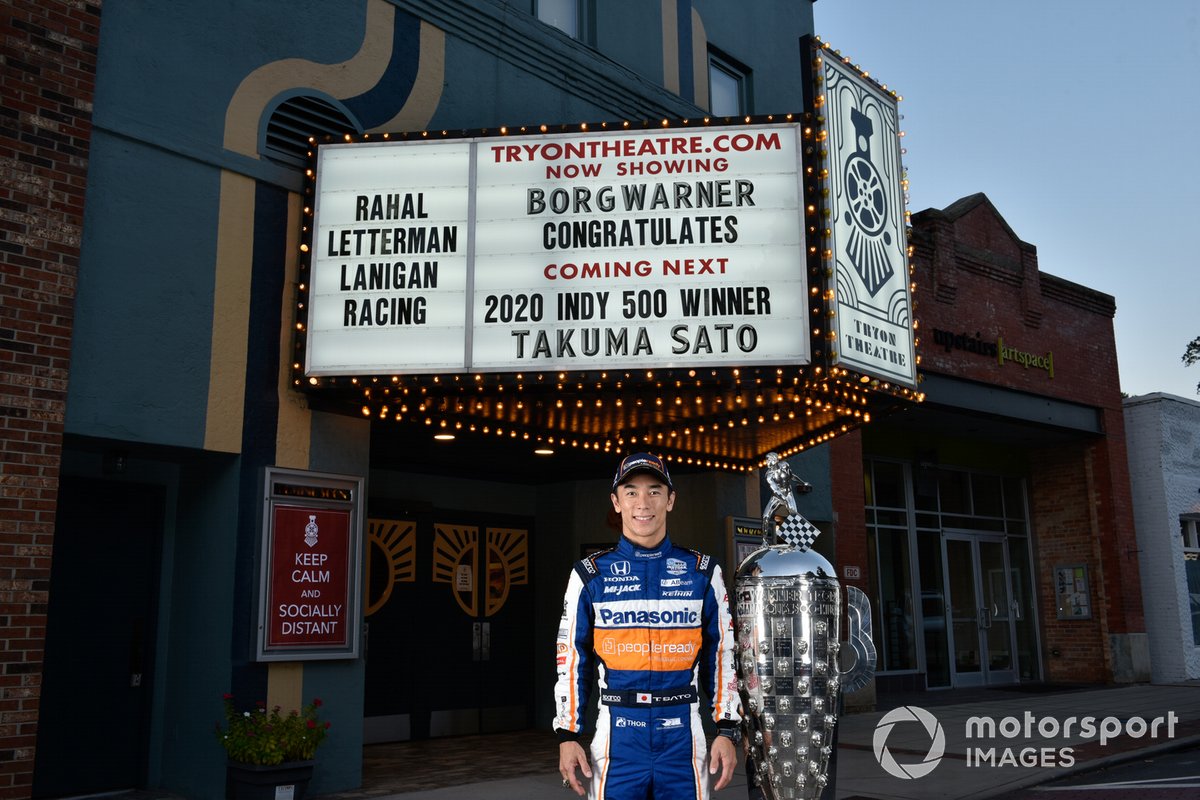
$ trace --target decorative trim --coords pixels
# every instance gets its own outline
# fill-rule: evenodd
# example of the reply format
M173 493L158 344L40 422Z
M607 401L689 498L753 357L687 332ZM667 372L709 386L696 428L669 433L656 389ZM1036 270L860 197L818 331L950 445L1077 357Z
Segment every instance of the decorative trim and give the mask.
M214 278L210 360L204 444L206 450L234 453L241 453L252 266L252 249L255 201L255 180L223 169L221 173Z
M386 132L427 129L441 100L445 77L445 32L422 19L420 26L419 62L416 79L405 104L394 117L382 125L371 128L373 132Z
M361 48L350 60L337 64L322 64L303 59L285 59L266 64L247 75L236 90L227 108L224 144L225 148L258 159L258 133L263 111L280 92L300 86L307 86L340 98L351 97L366 91L378 83L388 66L393 46L395 8L385 0L368 0L364 36Z

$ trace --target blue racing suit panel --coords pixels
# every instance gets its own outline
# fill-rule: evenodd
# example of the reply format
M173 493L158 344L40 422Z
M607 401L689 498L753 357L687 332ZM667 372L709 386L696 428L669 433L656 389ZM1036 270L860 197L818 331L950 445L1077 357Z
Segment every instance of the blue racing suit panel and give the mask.
M593 638L591 620L593 612L590 592L584 591L588 581L597 574L595 560L600 553L576 563L570 575L557 638L556 668L557 678L555 689L557 711L552 725L562 738L577 739L582 732L595 665L592 644Z
M733 661L733 631L726 589L720 568L709 556L673 545L667 537L654 549L641 548L622 536L617 546L577 561L568 582L557 644L556 716L552 725L562 738L578 738L582 731L593 675L597 677L601 704L592 751L595 774L591 789L592 797L625 797L626 791L614 787L657 786L651 797L707 797L706 746L699 715L700 701L697 690L704 694L711 719L721 725L737 725L741 718ZM673 769L687 792L668 795L662 784ZM652 750L650 759L636 755L635 741Z

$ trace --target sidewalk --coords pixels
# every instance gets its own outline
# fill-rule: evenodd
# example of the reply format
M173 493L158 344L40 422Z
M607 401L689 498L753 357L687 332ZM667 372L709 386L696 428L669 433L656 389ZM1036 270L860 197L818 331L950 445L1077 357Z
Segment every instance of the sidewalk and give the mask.
M844 800L852 797L943 800L994 797L1071 774L1181 746L1200 745L1200 683L1175 685L1135 685L1041 694L1012 692L1010 697L999 697L1000 691L979 702L927 707L945 732L945 756L925 778L901 779L887 774L876 759L872 747L877 724L889 709L843 717L839 733L837 797ZM930 750L931 739L923 726L915 722L897 723L884 744L900 765L918 765ZM984 717L996 722L996 733L990 737L967 738L969 719ZM1105 734L1105 743L1101 746L1099 730L1087 739L1077 734L1085 717L1094 717L1096 727L1121 728L1120 735ZM1131 728L1136 737L1125 734L1127 722L1136 717L1149 722L1162 717L1154 738L1135 721ZM1069 718L1075 717L1070 736L1063 735L1062 728ZM1169 737L1168 724L1172 712L1176 719ZM1022 755L1035 766L1021 766Z
M995 797L1056 778L1161 751L1200 744L1200 682L1171 685L1137 685L1040 693L1019 691L985 690L957 695L933 693L881 698L877 712L844 715L840 721L836 788L838 800L948 800ZM886 773L873 751L873 741L879 721L895 707L917 706L932 714L944 733L945 751L940 761L924 776L906 780ZM484 797L494 800L567 800L576 796L563 789L556 771L541 774L375 797L375 800L445 800ZM881 742L899 767L916 774L934 743L924 725L914 721L900 721ZM714 800L739 800L746 797L746 778L740 770L731 785L714 796ZM1095 731L1088 738L1077 735L1087 716L1095 718ZM353 791L324 798L354 798ZM1073 718L1069 737L1061 729ZM996 726L994 735L986 735L989 722ZM1161 720L1151 736L1151 725L1157 717ZM954 702L955 697L969 697L970 701Z

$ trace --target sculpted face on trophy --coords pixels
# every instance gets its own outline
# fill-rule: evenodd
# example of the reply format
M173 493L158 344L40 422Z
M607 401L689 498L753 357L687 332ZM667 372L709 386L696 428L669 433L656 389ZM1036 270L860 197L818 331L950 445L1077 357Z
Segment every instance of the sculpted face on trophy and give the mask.
M871 636L869 604L865 595L855 587L847 587L848 645L856 655L854 665L845 673L840 669L842 597L835 570L825 558L810 549L820 531L798 512L793 490L809 491L811 486L794 476L789 465L772 452L767 458L766 482L773 493L763 512L764 546L746 558L736 572L737 664L747 738L756 780L769 800L819 799L827 784L842 691L857 691L872 680L876 656Z

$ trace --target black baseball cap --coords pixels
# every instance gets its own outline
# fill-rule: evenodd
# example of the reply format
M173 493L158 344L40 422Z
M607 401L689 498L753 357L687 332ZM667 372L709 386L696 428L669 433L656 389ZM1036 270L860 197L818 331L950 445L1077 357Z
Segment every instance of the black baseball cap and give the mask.
M648 453L635 453L625 457L621 462L613 478L612 487L613 492L632 475L638 473L650 473L662 479L670 491L674 490L668 469L663 459L658 456Z

